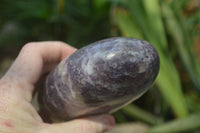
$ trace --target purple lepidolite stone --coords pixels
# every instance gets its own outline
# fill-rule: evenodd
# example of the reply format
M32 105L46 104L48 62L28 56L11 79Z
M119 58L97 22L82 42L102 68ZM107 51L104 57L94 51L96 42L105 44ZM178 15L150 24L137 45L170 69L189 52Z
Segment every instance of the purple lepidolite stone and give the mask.
M137 39L120 37L113 38L107 39L93 43L77 51L67 58L62 61L48 76L40 100L41 108L51 117L67 120L82 116L95 114L112 112L140 97L151 85L157 76L159 69L159 59L158 54L152 45L145 41Z

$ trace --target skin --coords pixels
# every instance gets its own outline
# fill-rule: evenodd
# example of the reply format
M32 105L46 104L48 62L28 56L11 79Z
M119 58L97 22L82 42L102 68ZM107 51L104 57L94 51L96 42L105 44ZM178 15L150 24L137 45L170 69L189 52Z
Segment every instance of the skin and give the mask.
M66 122L54 124L45 123L40 116L31 103L33 94L35 87L44 76L48 74L60 61L71 54L76 51L76 49L62 42L54 42L35 42L29 43L24 46L20 52L18 56L10 68L0 81L0 132L3 133L59 133L71 133L69 132L78 133L99 133L110 130L115 125L114 119L111 115L107 114L98 115L85 118L81 118Z

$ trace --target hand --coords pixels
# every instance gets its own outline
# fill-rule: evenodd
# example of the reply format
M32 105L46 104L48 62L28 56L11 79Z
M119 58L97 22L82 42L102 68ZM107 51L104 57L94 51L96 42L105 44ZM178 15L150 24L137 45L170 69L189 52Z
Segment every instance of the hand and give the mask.
M21 51L13 64L8 71L3 77L0 81L0 132L3 133L98 133L109 130L114 126L114 118L110 115L106 114L84 118L77 119L67 122L54 124L50 124L43 122L43 121L35 109L31 104L34 87L39 81L39 79L50 71L64 58L68 56L73 53L76 49L68 45L61 42L39 42L37 43L29 43L23 47Z

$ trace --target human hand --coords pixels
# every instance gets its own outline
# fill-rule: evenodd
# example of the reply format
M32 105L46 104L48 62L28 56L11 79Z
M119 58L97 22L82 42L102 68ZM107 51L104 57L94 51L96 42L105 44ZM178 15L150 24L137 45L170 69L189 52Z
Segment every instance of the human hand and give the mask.
M31 104L33 92L36 85L42 77L52 70L61 60L73 53L76 49L68 45L61 42L38 42L36 43L29 43L23 47L21 51L16 59L6 74L2 78L0 81L0 132L3 133L73 133L100 133L111 129L114 125L114 118L110 115L106 114L77 119L67 122L52 124L45 123Z

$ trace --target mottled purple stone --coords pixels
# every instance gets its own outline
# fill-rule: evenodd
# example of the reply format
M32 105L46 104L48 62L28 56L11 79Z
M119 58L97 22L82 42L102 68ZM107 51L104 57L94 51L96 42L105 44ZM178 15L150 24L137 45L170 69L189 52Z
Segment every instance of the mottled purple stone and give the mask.
M131 102L141 96L151 85L157 76L159 69L159 59L158 54L153 46L145 41L131 38L117 37L113 38L107 39L93 43L75 52L69 57L65 59L51 72L47 78L44 90L43 91L40 103L42 109L49 117L67 120L82 116L95 114L112 112Z

